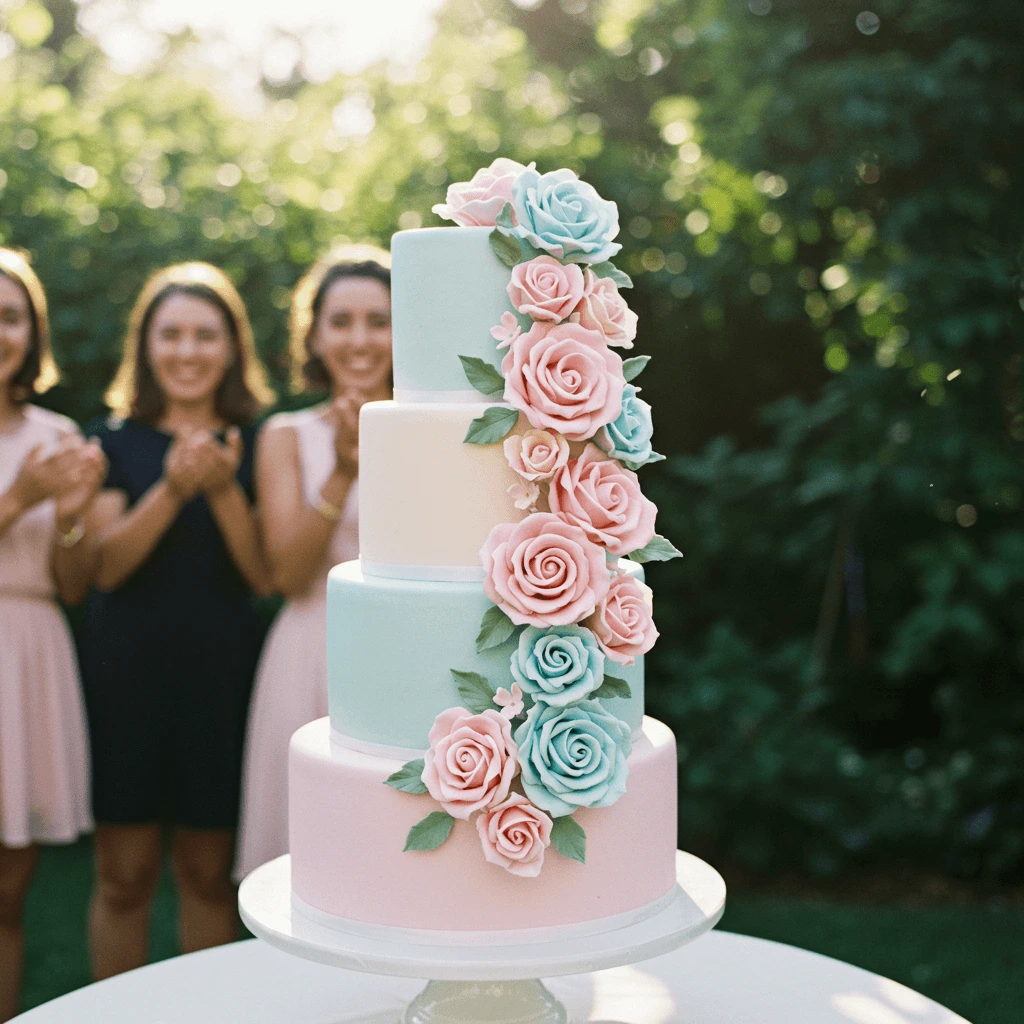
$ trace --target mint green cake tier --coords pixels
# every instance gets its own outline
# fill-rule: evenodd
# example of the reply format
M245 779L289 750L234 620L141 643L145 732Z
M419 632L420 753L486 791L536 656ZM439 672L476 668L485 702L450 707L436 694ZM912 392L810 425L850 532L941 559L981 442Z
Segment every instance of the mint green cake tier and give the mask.
M327 593L327 639L329 712L333 729L342 736L363 743L420 750L426 749L428 731L439 712L461 703L450 669L481 673L495 687L511 688L510 660L516 640L477 655L474 643L483 614L490 606L480 582L414 581L364 575L358 560L337 565L329 574ZM644 707L643 659L628 667L606 661L606 671L630 683L631 698L602 701L609 710L636 730L640 728ZM629 571L642 579L642 567L629 563Z
M458 355L477 356L496 366L501 360L490 329L500 324L503 312L512 310L506 291L512 272L495 257L488 240L492 227L445 227L399 231L392 237L392 323L395 399L407 398L402 392L436 393L467 392L475 395L467 380Z

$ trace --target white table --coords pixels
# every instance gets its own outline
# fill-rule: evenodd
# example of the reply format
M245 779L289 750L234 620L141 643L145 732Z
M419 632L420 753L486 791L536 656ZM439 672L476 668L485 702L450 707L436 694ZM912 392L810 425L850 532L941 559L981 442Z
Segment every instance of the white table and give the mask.
M964 1019L908 988L839 961L778 943L714 931L694 943L650 961L591 974L551 979L544 984L567 1006L572 1024L616 1020L636 1024L967 1024ZM16 1018L17 1024L359 1024L396 1024L404 1005L422 988L424 982L355 973L298 959L254 939L151 965L63 996Z

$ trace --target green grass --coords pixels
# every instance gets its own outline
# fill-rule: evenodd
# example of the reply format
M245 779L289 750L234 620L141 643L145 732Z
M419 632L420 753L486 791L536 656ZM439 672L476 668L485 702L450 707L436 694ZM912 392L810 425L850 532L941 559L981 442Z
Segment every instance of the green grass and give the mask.
M883 907L828 903L819 899L784 898L743 892L730 894L722 929L791 944L840 959L897 980L937 1000L976 1024L1018 1024L1024 1017L1021 1008L1024 992L1024 913L997 905L950 905L927 907ZM26 971L23 1009L30 1008L89 982L85 937L85 923L92 873L91 843L86 839L70 847L45 849L26 910ZM175 956L175 897L170 879L165 871L155 902L151 961Z

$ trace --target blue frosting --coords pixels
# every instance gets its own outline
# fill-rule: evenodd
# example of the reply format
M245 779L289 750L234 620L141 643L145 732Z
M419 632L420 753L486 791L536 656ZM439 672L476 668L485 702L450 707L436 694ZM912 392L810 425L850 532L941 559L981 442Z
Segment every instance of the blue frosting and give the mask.
M537 702L559 707L584 699L602 684L605 658L594 633L585 627L574 625L564 625L545 629L529 626L520 633L518 646L511 659L512 676L524 693L529 694Z
M450 669L481 673L493 687L510 688L514 680L509 664L518 647L518 635L496 648L477 654L474 643L484 612L492 606L484 594L482 582L443 582L394 579L364 574L357 560L336 566L328 576L327 597L328 706L333 728L342 734L365 742L421 750L426 749L429 730L438 712L461 703ZM615 665L610 673L627 681L632 691L631 698L602 698L599 703L635 730L640 727L644 709L644 659L639 657L633 666ZM642 579L642 567L626 562L630 571Z
M512 272L498 260L490 246L490 227L444 227L399 231L392 237L392 326L395 389L438 392L471 390L458 355L481 357L496 367L501 361L491 329L500 324L503 312L513 311L506 291Z
M537 806L557 817L572 814L579 806L597 808L610 806L625 793L628 774L627 759L631 751L631 736L629 726L604 709L599 701L589 700L559 708L537 704L529 710L526 721L516 729L514 737L519 749L522 787L527 797Z
M638 388L628 382L623 389L622 409L618 418L600 431L595 439L598 445L612 457L620 461L629 469L636 470L652 459L653 452L652 445L653 425L650 405L637 397Z
M623 247L612 241L619 231L617 206L614 202L602 199L590 184L580 180L573 171L564 168L543 175L532 169L524 170L513 183L511 193L517 224L512 231L536 248L546 251L564 262L594 264L609 260Z

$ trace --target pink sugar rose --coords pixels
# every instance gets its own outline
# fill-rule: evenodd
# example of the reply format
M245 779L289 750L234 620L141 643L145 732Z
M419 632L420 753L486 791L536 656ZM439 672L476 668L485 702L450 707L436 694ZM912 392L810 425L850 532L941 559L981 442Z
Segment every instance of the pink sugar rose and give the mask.
M555 257L543 255L514 266L507 292L514 308L536 321L558 322L567 318L584 296L584 273L577 264L562 265Z
M517 747L512 737L510 721L498 712L490 709L475 715L460 707L446 709L438 715L428 735L429 748L424 758L424 769L421 777L431 796L454 818L467 819L476 811L501 803L508 795L511 783L518 771Z
M584 288L583 295L574 311L581 326L600 332L609 345L632 349L636 333L638 317L628 306L611 278L600 278L588 267L584 272Z
M605 551L591 541L580 527L565 522L551 513L532 513L518 524L499 524L493 528L480 553L485 572L484 589L488 599L501 608L515 624L544 626L572 624L593 613L607 592L610 580Z
M433 212L461 226L494 226L498 215L506 203L512 203L511 189L513 181L528 168L508 158L498 157L488 167L479 169L474 175L470 182L457 182L450 185L447 190L445 204L437 204L432 207Z
M532 426L560 433L571 441L585 440L620 416L624 381L621 357L609 349L601 333L570 322L554 325L537 321L529 331L515 339L502 361L501 371L505 378L504 400L524 413Z
M506 801L479 816L476 820L485 858L488 862L502 867L510 873L523 877L536 877L541 870L545 850L551 843L552 818L544 812L535 807L523 796L513 792Z
M579 458L571 461L552 478L548 499L550 510L565 521L580 526L594 542L603 545L612 556L623 556L646 546L654 536L657 507L642 494L637 475L609 457L594 444L587 444Z
M651 589L633 577L624 574L613 577L607 594L594 613L583 623L595 633L604 652L612 660L624 665L632 665L637 657L647 653L653 646L659 635L651 616L652 596Z
M503 450L510 467L523 479L529 481L544 481L549 479L568 462L569 446L565 438L557 434L542 429L531 429L521 435L513 434L508 436L503 443Z

